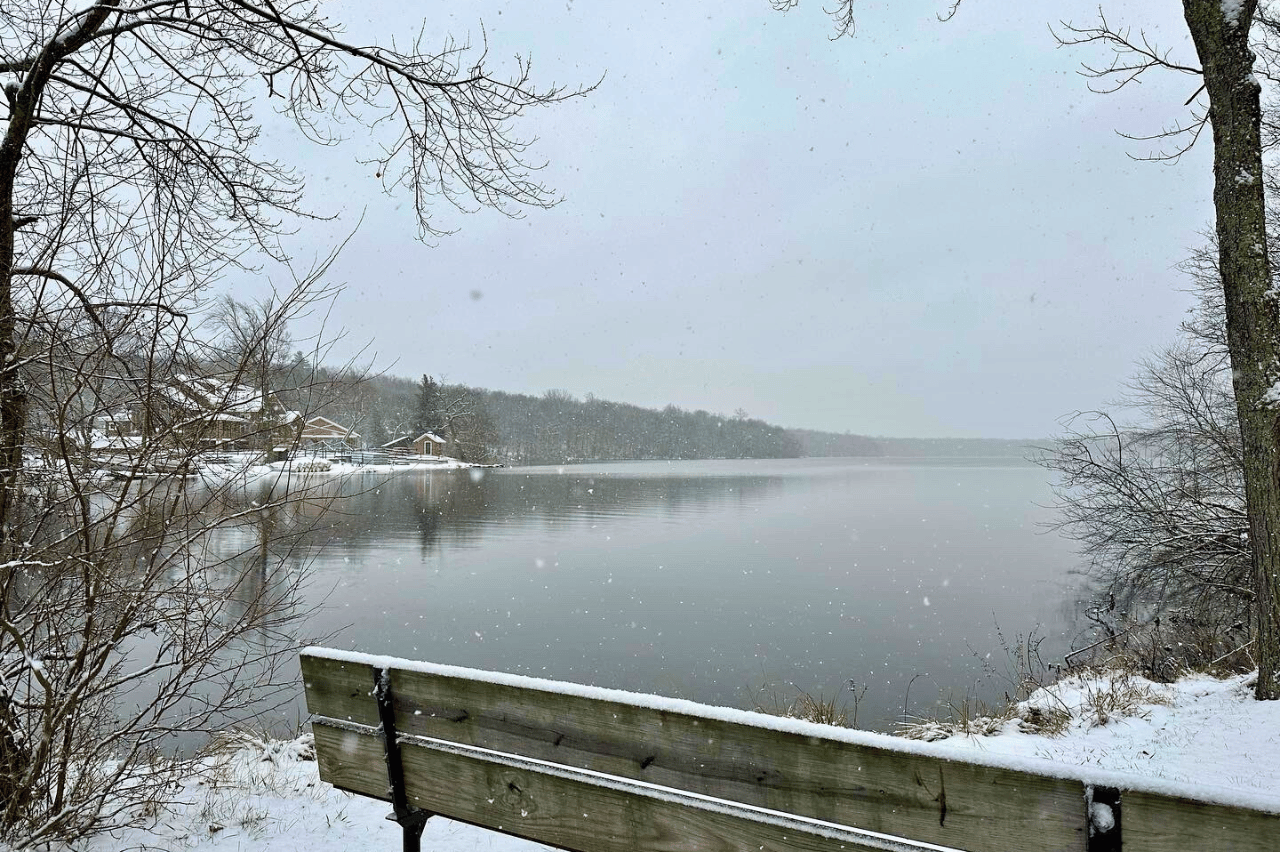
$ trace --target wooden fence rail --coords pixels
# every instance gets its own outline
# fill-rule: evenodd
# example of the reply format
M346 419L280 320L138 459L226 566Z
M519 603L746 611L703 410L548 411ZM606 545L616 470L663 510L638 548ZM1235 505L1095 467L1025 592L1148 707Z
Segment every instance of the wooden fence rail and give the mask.
M1280 850L1280 814L1200 799L1102 773L1096 783L1081 770L1065 767L1044 773L948 757L936 746L696 704L493 673L313 648L300 658L322 779L344 790L390 801L405 830L405 849L415 849L424 818L436 814L577 852L671 852L675 850L963 850L967 852L1066 851Z

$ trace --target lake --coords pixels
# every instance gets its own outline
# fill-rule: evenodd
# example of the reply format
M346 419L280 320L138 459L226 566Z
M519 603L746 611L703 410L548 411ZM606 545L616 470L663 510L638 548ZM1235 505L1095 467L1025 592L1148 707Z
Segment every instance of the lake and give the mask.
M854 706L850 680L857 685L859 726L885 730L905 714L928 714L941 702L997 698L1009 690L1018 638L1034 630L1045 662L1061 661L1071 627L1070 572L1078 563L1072 544L1042 526L1053 517L1047 471L1010 459L797 459L793 460L644 462L403 474L388 478L358 477L324 486L343 493L288 558L310 566L312 602L325 601L307 626L337 647L682 697L708 703L773 709L803 691Z

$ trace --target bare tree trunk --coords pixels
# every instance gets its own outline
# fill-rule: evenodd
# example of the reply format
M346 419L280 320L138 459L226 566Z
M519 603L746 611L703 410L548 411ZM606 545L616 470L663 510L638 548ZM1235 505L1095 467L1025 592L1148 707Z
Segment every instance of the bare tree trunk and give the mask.
M35 100L29 86L18 92L5 90L11 106L7 132L0 141L0 560L6 567L0 569L0 618L7 614L10 589L14 580L13 551L10 532L22 457L26 411L17 359L16 325L12 297L12 286L17 232L19 225L14 207L15 178L35 108ZM6 689L0 687L0 798L6 809L24 806L27 792L17 788L13 780L22 777L29 763L28 751L13 735L19 729L11 698Z
M14 181L25 143L26 130L31 122L22 120L30 105L18 102L15 95L13 114L8 133L0 144L0 543L4 561L9 561L8 531L12 522L11 512L17 476L21 462L25 416L16 353L16 333L12 291L17 223L14 205Z
M1277 448L1280 438L1280 388L1273 390L1280 375L1280 323L1266 249L1264 194L1262 180L1260 85L1253 75L1254 56L1249 46L1249 32L1258 0L1241 0L1238 7L1218 0L1184 0L1185 17L1201 61L1214 137L1215 205L1220 273L1226 301L1227 332L1243 446L1245 486L1253 557L1258 675L1255 696L1261 700L1280 700L1280 597L1276 594L1280 579L1280 458Z

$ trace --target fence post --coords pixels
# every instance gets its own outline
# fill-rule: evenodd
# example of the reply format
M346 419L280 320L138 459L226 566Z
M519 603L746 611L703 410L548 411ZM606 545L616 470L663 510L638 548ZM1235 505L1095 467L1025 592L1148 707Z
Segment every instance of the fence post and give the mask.
M432 813L409 805L405 788L403 768L395 724L389 670L373 668L374 696L377 704L393 810L392 818L401 826L403 833L403 852L420 852L422 832Z
M1085 791L1087 830L1086 852L1121 852L1122 848L1120 789L1088 785Z

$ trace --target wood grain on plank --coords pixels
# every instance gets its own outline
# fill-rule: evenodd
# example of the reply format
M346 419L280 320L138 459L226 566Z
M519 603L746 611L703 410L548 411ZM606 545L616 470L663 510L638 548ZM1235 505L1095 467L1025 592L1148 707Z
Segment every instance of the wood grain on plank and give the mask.
M1022 848L1033 837L1035 849L1056 852L1084 850L1086 839L1083 788L1078 782L875 748L621 703L432 674L392 670L392 686L399 732L467 744L812 818L977 852L1006 852ZM372 725L378 724L369 691L373 675L367 666L303 657L311 711Z
M493 830L579 852L875 852L912 848L888 838L876 839L830 826L819 826L727 805L711 809L681 794L656 794L648 789L600 784L590 777L572 778L573 771L554 775L535 767L515 766L480 755L457 754L407 742L402 745L410 802L416 807ZM322 720L315 725L318 753L331 755L321 766L331 783L344 789L378 797L386 782L375 771L382 761L378 739L327 726Z
M1211 850L1215 852L1272 852L1280 848L1280 815L1239 808L1211 804L1131 790L1121 792L1123 849L1145 852L1184 852L1188 850Z
M379 737L357 733L351 730L331 726L322 719L315 719L312 724L320 779L342 790L390 802L390 790L382 742Z

